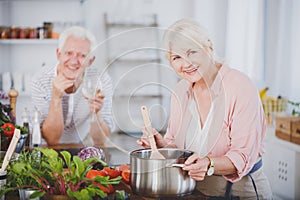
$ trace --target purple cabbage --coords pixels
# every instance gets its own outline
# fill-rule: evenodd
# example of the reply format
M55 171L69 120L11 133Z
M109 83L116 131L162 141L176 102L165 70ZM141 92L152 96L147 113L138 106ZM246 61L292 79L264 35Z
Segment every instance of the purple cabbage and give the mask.
M78 154L79 157L84 161L89 158L95 157L101 159L103 161L105 161L106 160L104 151L101 149L97 147L86 147L82 149Z

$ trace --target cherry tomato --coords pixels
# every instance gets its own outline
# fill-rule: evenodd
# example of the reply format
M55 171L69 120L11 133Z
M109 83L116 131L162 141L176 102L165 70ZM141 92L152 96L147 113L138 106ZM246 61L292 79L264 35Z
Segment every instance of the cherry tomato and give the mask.
M13 124L9 123L6 123L0 127L4 130L4 136L11 137L9 136L13 136L15 128L15 126Z
M110 179L116 178L117 177L121 175L121 172L119 170L112 168L108 167L104 167L104 169L103 170L107 172L107 173L110 177Z
M91 170L87 172L86 177L89 179L93 179L97 176L108 176L107 172L103 170L98 171L100 170Z
M121 176L122 176L122 180L126 182L127 183L129 183L130 179L130 171L128 170L124 170L126 171L122 171Z

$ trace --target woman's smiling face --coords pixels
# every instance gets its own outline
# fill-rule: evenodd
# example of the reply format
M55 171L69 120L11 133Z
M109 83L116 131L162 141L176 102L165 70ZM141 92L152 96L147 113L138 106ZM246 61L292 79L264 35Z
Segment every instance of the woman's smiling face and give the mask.
M211 57L208 53L207 49L199 46L200 45L189 44L189 42L185 43L180 43L175 44L175 43L170 44L170 56L169 60L171 65L177 74L182 78L192 83L196 82L203 78L205 78L205 74L207 74L207 70L208 71L211 64Z

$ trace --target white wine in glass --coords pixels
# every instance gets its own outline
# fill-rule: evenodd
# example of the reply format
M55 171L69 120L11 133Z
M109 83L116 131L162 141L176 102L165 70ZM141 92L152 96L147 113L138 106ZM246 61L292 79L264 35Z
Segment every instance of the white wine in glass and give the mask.
M83 83L82 91L83 95L89 99L94 97L96 93L96 88L94 87L91 79L86 78Z
M92 82L92 80L86 77L85 78L83 82L83 84L82 91L83 95L89 99L94 98L96 94L96 89ZM90 118L91 122L95 121L94 120L94 112L92 112Z

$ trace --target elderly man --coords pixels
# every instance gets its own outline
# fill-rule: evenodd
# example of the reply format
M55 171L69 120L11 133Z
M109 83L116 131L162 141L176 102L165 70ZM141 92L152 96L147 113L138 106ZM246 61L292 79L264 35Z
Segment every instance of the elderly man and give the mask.
M96 145L104 145L105 139L110 133L112 126L111 108L112 102L112 85L110 77L107 73L101 73L91 66L96 58L92 52L96 44L95 36L87 30L81 27L72 27L61 33L58 46L56 53L58 61L57 65L53 67L44 67L34 78L32 84L32 93L33 103L35 107L41 114L41 130L42 136L48 145L55 145L61 143L81 143L87 146ZM95 88L93 96L84 95L83 90L83 80L87 79L92 80L89 84ZM94 117L90 118L91 114Z

